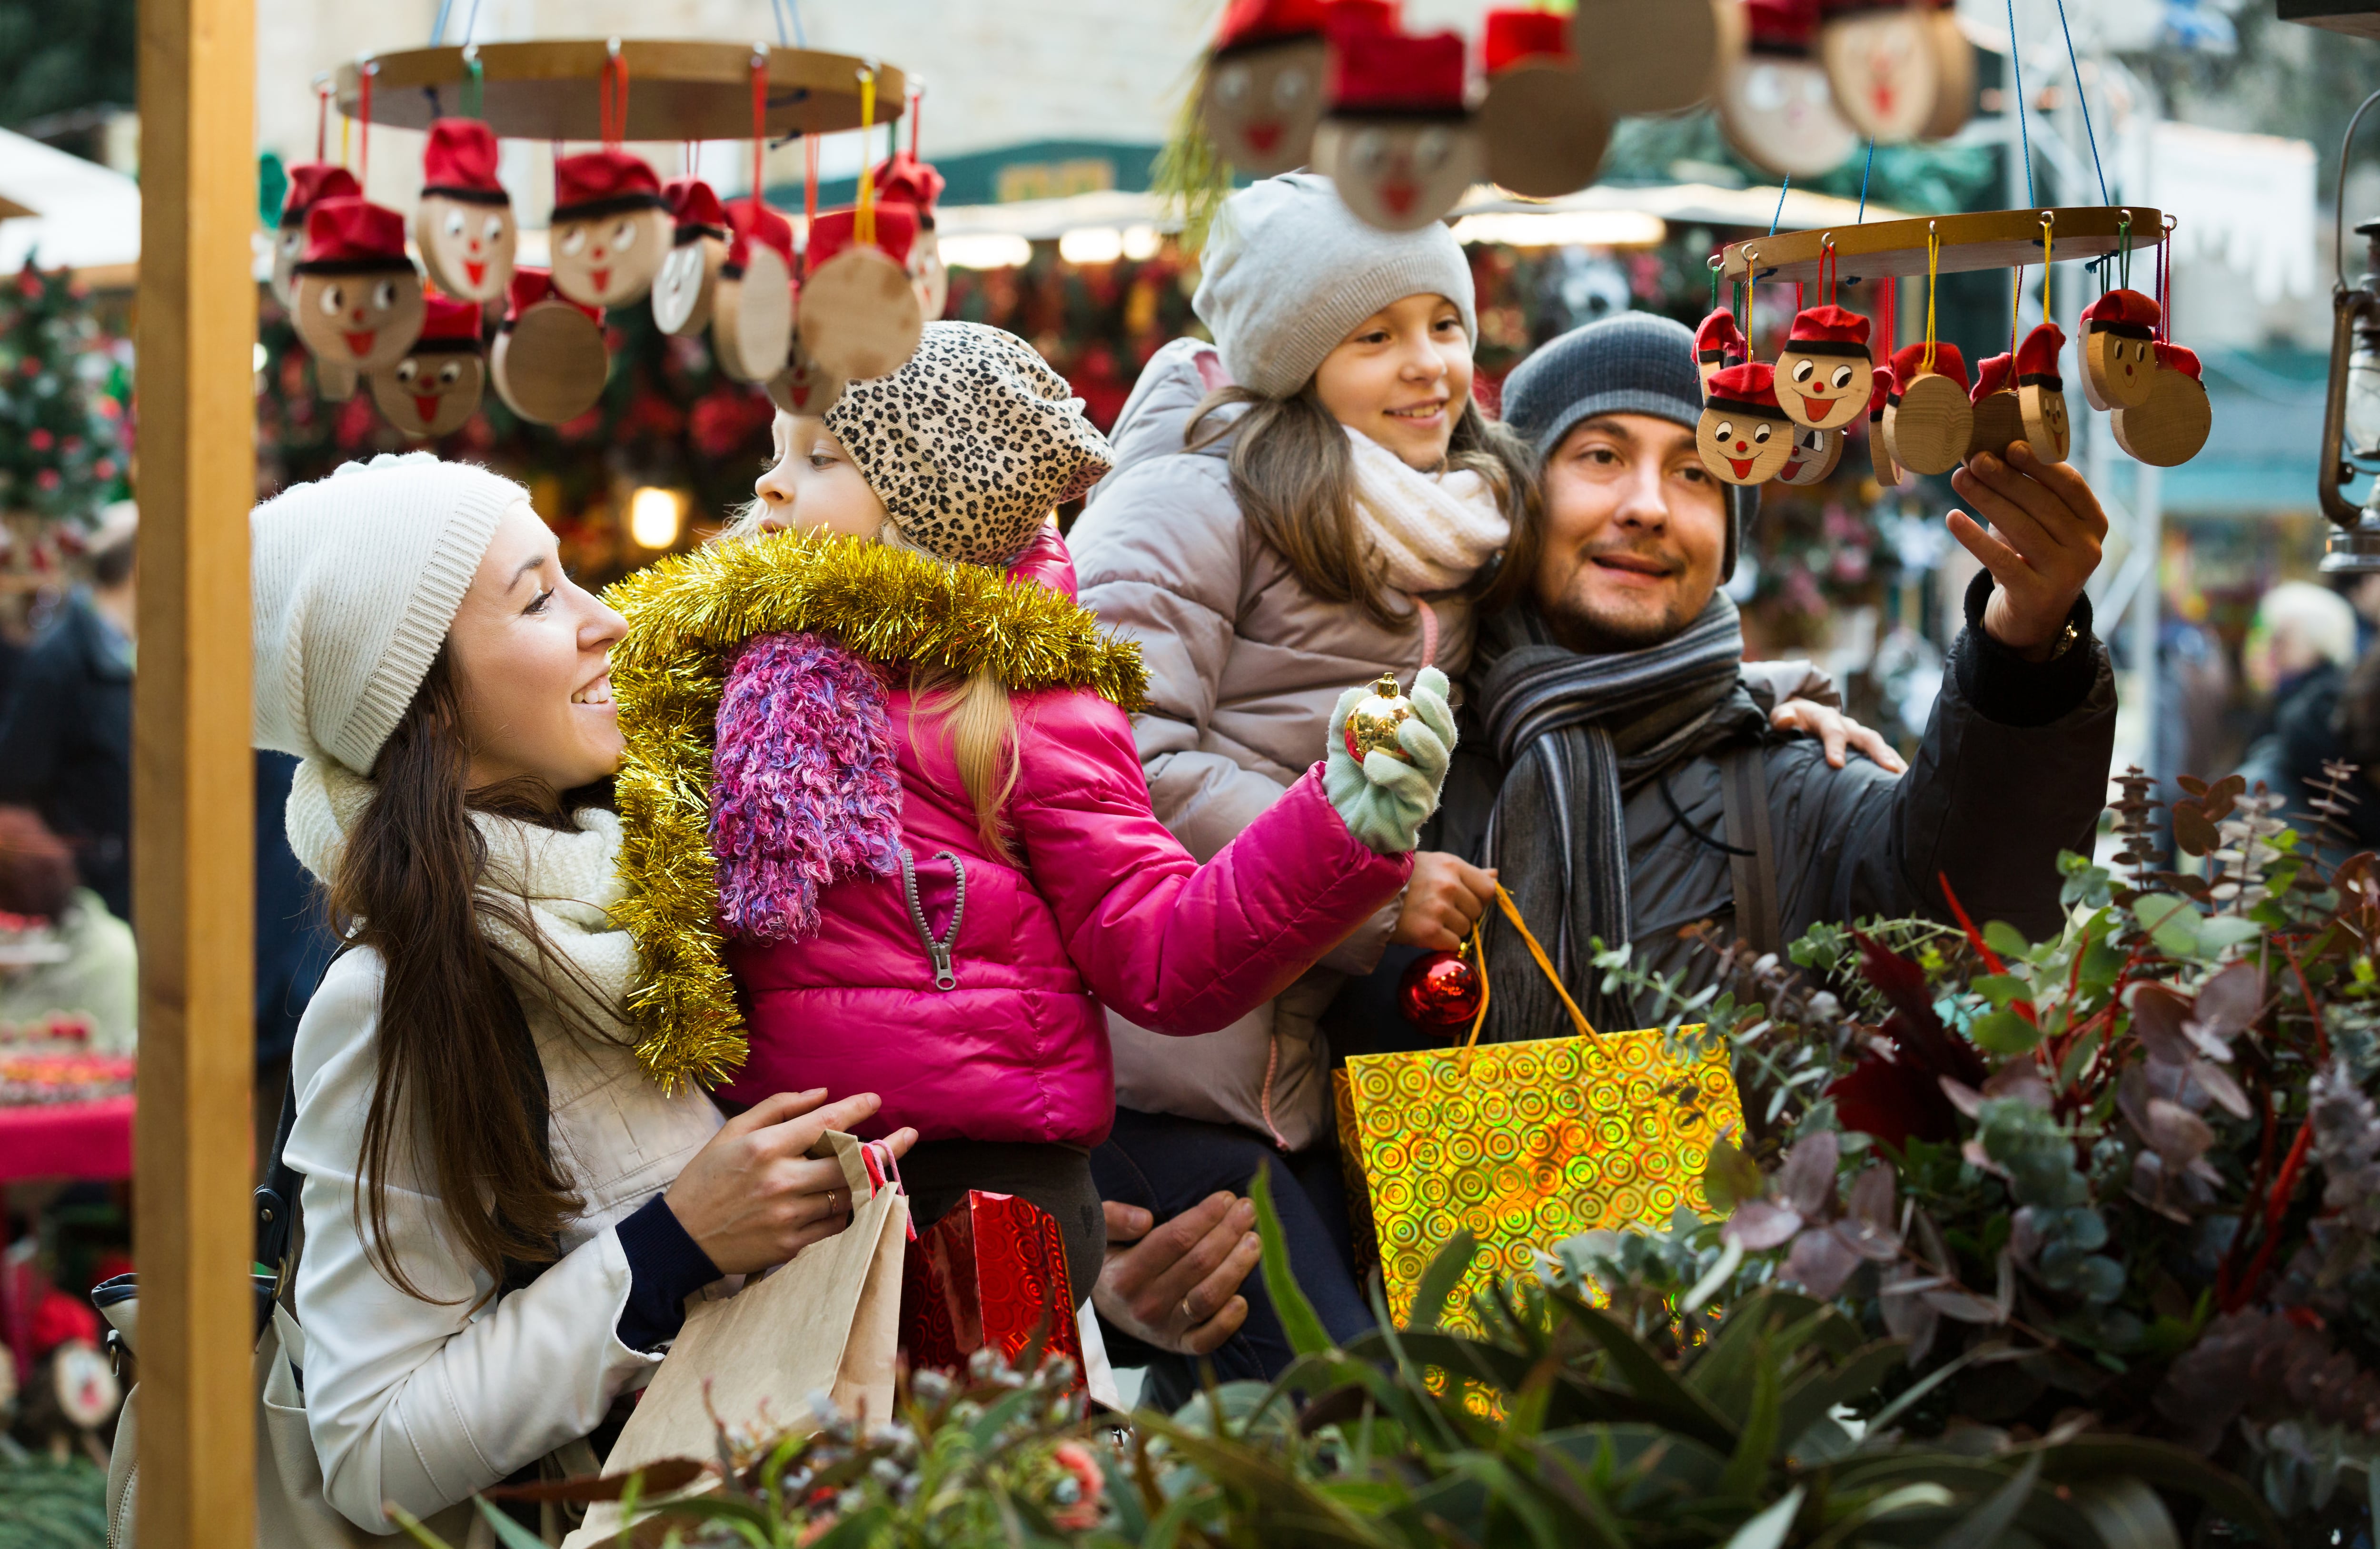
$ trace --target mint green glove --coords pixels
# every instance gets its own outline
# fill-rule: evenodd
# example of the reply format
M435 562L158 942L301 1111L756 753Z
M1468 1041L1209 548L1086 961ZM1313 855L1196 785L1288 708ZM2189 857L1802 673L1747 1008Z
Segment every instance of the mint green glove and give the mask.
M1436 668L1423 668L1408 694L1415 713L1399 727L1399 741L1411 763L1377 749L1359 766L1345 749L1344 725L1354 707L1372 691L1369 685L1352 688L1341 696L1327 731L1325 791L1353 834L1373 851L1385 854L1407 853L1415 849L1419 829L1436 809L1458 735L1448 702L1449 680Z

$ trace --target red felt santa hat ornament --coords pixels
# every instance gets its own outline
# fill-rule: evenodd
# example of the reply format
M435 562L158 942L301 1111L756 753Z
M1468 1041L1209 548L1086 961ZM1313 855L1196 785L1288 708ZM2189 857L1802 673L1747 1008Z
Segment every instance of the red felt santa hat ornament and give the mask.
M1697 368L1706 401L1709 394L1711 379L1721 370L1745 360L1749 355L1749 345L1731 309L1720 309L1710 313L1697 328L1694 337Z
M596 308L626 305L644 297L670 248L672 221L662 196L659 177L644 161L624 151L609 148L557 159L555 163L555 194L551 224L552 283L567 297Z
M905 150L880 163L875 175L880 211L905 211L917 224L904 261L918 300L922 320L938 321L948 308L949 272L941 254L935 224L935 204L947 182L936 168Z
M717 280L725 263L728 248L727 216L713 188L700 179L682 178L671 181L663 189L663 201L672 220L672 246L653 283L650 303L655 323L665 333L680 336L698 335L710 323Z
M1886 405L1886 436L1897 464L1919 474L1936 475L1949 472L1965 457L1973 430L1973 410L1968 396L1966 365L1958 345L1946 342L1911 344L1895 354L1892 362L1895 387Z
M2023 435L2022 413L2012 387L2014 355L2005 352L1985 358L1977 367L1974 382L1968 394L1973 411L1965 459L1985 452L2004 455L2009 443Z
M714 289L711 325L714 359L732 379L756 384L764 383L783 369L792 341L795 302L793 234L789 221L755 197L725 205L731 240Z
M1612 115L1580 69L1571 48L1570 18L1535 7L1490 9L1485 18L1481 58L1488 83L1479 118L1488 175L1495 184L1528 198L1555 198L1584 188L1595 180L1612 131Z
M2111 416L2112 433L2120 447L2138 461L2156 466L2174 466L2190 460L2203 448L2211 430L2211 407L2202 379L2202 364L2194 350L2160 341L2154 345L2155 364L2149 400L2142 405L2119 407Z
M356 196L320 200L308 211L306 248L295 270L292 313L300 336L320 359L366 374L388 369L406 355L421 327L424 311L421 280L406 250L404 218L395 212Z
M2046 321L2029 333L2015 353L2013 374L2015 393L2022 414L2022 436L2034 455L2047 462L2063 462L2070 452L2070 426L2058 360L2067 338L2056 323Z
M1778 477L1792 454L1792 421L1785 415L1778 397L1773 369L1765 363L1749 362L1722 369L1711 378L1696 436L1697 452L1712 475L1732 485L1757 485Z
M432 282L451 295L480 302L497 300L506 295L516 248L516 230L508 194L496 176L499 145L488 124L475 118L443 117L432 122L424 151L423 187L413 222L414 237Z
M925 320L923 302L906 264L918 230L916 215L906 208L878 206L820 213L809 233L800 302L797 347L829 378L848 381L881 377L900 369L917 351Z
M1485 147L1468 103L1467 50L1460 34L1446 31L1419 37L1393 31L1342 29L1332 35L1330 88L1327 111L1314 136L1314 165L1333 179L1342 200L1361 220L1386 230L1417 230L1442 218L1486 171Z
M1892 487L1901 483L1902 471L1892 451L1887 430L1887 405L1894 397L1895 372L1890 363L1874 367L1868 415L1868 440L1874 476L1880 486Z
M1328 48L1325 39L1327 13L1339 8L1318 0L1235 0L1227 9L1202 69L1200 112L1206 134L1224 160L1253 175L1270 175L1305 164L1321 112Z
M274 243L271 289L285 308L294 301L295 267L304 255L307 214L314 204L327 198L360 197L361 189L351 171L334 163L300 163L287 169L288 183L280 213Z
M481 334L481 309L477 303L428 295L422 328L410 351L391 369L370 378L374 401L390 422L409 437L421 438L443 436L461 427L479 407L486 377Z
M2093 407L2105 411L2147 404L2156 363L2153 348L2163 313L2155 298L2135 290L2118 288L2098 298L2082 313L2081 358L2084 396Z
M1870 395L1873 363L1869 345L1871 320L1839 306L1828 304L1803 309L1796 317L1777 362L1779 399L1788 417L1810 429L1840 430L1858 418Z

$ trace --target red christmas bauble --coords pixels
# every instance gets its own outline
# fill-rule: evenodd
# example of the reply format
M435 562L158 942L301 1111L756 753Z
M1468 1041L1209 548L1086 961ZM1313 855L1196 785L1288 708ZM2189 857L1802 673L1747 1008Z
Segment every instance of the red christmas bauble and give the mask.
M1469 1023L1477 1013L1483 999L1483 985L1472 965L1456 952L1440 950L1425 954L1411 964L1399 982L1399 1006L1406 1018L1426 1026L1455 1028Z

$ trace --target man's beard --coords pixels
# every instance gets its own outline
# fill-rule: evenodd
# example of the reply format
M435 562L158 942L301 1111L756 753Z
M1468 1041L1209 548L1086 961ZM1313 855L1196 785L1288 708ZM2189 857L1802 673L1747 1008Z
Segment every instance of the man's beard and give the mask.
M1689 609L1686 599L1675 596L1656 614L1642 611L1597 610L1581 595L1582 588L1574 587L1550 602L1540 601L1541 611L1554 637L1566 648L1582 655L1606 655L1642 650L1663 644L1687 628L1707 602ZM1582 573L1593 562L1589 560L1582 563Z

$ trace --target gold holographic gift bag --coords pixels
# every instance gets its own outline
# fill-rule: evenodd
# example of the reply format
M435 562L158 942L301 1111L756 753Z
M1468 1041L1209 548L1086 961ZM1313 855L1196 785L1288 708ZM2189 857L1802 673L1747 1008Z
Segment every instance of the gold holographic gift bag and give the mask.
M1487 1008L1484 997L1466 1045L1450 1049L1352 1057L1332 1075L1342 1153L1358 1253L1374 1249L1392 1318L1404 1323L1421 1275L1434 1253L1460 1228L1475 1232L1480 1249L1449 1311L1449 1325L1469 1328L1468 1296L1487 1289L1491 1276L1520 1277L1535 1273L1534 1252L1589 1228L1666 1223L1680 1204L1707 1213L1700 1179L1711 1142L1742 1126L1741 1102L1722 1047L1682 1059L1660 1028L1599 1035L1586 1022L1500 886L1498 902L1559 992L1578 1035L1478 1047Z

